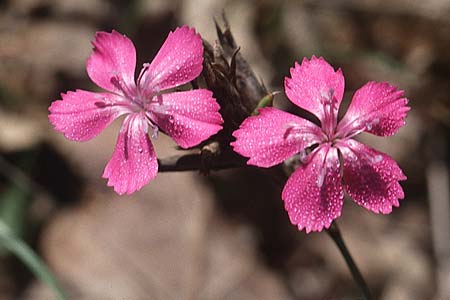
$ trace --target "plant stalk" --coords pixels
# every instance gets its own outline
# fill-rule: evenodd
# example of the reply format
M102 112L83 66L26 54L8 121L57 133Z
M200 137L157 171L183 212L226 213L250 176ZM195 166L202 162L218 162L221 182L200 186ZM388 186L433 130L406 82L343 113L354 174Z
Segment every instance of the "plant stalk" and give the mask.
M359 287L366 300L372 300L374 299L367 284L355 262L350 253L343 239L339 228L336 222L333 222L331 226L327 231L329 235L335 243L342 255L351 273L354 280Z

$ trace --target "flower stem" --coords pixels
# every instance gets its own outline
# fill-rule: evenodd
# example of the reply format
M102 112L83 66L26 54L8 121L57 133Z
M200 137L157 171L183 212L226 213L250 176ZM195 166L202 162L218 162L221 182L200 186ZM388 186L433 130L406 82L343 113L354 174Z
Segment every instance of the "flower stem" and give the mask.
M226 169L242 167L246 166L246 158L241 157L234 153L227 153L220 155L216 157L210 157L206 156L201 153L195 153L193 154L187 154L174 156L161 159L158 159L159 168L159 172L171 172L190 171L199 170L204 172L202 173L207 173L211 170L222 170Z
M362 275L352 257L343 239L340 231L338 226L336 222L333 222L331 226L327 231L329 235L333 240L343 256L348 267L355 281L359 287L366 300L372 300L374 299Z

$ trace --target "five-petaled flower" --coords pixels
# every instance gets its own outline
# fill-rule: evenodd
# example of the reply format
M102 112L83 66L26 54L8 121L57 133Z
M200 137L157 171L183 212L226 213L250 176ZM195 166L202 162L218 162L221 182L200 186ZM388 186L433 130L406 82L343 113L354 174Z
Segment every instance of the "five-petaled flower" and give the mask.
M322 58L317 58L313 56L311 60L304 59L301 65L295 62L295 67L290 69L292 78L285 78L285 88L288 98L296 105L316 115L320 121L321 127L307 120L274 108L265 108L260 110L258 115L247 118L233 134L237 139L232 144L235 151L248 158L248 164L263 167L270 167L280 163L295 154L300 153L301 164L288 180L282 192L282 198L292 223L307 232L321 230L330 226L333 220L340 216L344 197L344 188L348 195L358 204L373 212L387 214L392 211L392 206L399 206L399 199L404 199L404 193L398 181L407 179L402 171L393 159L387 155L370 148L351 138L362 132L367 132L380 136L394 135L403 124L409 107L403 92L386 83L369 82L356 91L349 107L341 121L337 120L338 111L344 92L344 78L340 68L337 72ZM339 152L342 158L343 165L341 178Z
M113 187L118 194L130 194L141 188L156 176L158 168L156 155L148 135L149 128L155 138L160 128L183 148L188 148L196 145L218 132L223 121L218 111L220 107L212 96L212 92L204 89L176 92L162 92L184 84L196 78L202 72L203 48L201 37L186 25L170 33L151 64L145 63L135 82L136 51L132 42L125 36L115 31L97 33L93 42L93 52L87 62L87 72L92 81L109 92L100 93L78 90L61 95L62 99L53 102L50 107L49 119L56 129L64 134L68 139L76 141L86 141L96 136L115 119L122 115L126 115L120 130L116 146L111 159L104 170L103 177L108 179L108 185Z

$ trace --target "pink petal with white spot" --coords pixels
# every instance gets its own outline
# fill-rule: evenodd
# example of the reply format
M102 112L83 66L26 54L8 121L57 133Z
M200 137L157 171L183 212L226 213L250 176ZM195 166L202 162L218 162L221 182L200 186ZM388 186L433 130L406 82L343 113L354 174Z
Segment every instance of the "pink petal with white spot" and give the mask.
M203 89L177 92L160 95L154 98L154 101L160 101L160 103L152 103L147 110L151 120L168 135L175 140L175 142L183 148L188 148L194 146L207 139L221 130L223 121L219 111L220 107L213 96L211 91Z
M373 149L353 140L345 142L341 142L338 146L343 156L344 165L343 170L344 187L349 196L359 205L373 212L387 214L392 211L392 206L399 207L399 199L404 199L404 193L399 183L402 180L406 180L406 177L395 161L387 155Z
M141 80L142 88L151 92L152 90L160 91L181 85L193 80L201 74L203 59L203 47L202 40L199 34L196 34L195 30L184 26L170 33L154 59L150 65L148 71L143 75L143 79Z
M130 194L140 189L151 180L156 177L158 168L157 158L154 149L148 136L148 124L141 113L136 113L126 117L122 125L114 152L103 173L103 177L108 179L107 186L113 186L115 191L119 194Z
M243 156L250 158L247 164L262 167L270 167L280 163L295 154L321 140L322 132L320 128L311 122L307 120L285 112L275 108L264 108L259 110L259 115L247 118L232 135L237 138L235 142L231 143L235 151Z
M366 131L379 136L389 136L395 134L405 123L406 113L411 108L407 106L408 100L404 96L404 92L385 82L378 83L376 82L369 82L355 92L351 103L344 117L338 126L338 131L343 136L349 136L362 131Z
M119 105L123 102L120 96L107 93L95 93L82 90L78 90L74 92L70 91L65 94L61 94L62 100L53 101L49 109L49 119L56 130L64 134L66 138L76 141L86 141L96 136L115 119L121 115L130 112L125 106Z
M298 226L299 230L306 229L307 233L314 231L320 231L325 228L329 228L333 220L340 216L343 203L344 195L341 180L339 165L339 160L337 150L328 144L324 144L311 153L313 156L308 163L300 166L291 176L284 187L282 195L291 223Z
M333 109L334 119L336 119L340 103L343 97L345 81L341 69L335 71L333 67L325 61L322 57L318 58L314 56L309 60L304 58L301 65L295 62L295 67L290 69L291 78L285 77L285 90L286 94L291 101L298 106L314 114L323 122L325 118L324 102L333 100Z
M87 62L87 71L89 76L98 86L110 91L127 94L135 88L134 75L136 64L136 51L132 41L125 36L113 30L111 33L103 32L97 32L92 43L94 47L93 52Z

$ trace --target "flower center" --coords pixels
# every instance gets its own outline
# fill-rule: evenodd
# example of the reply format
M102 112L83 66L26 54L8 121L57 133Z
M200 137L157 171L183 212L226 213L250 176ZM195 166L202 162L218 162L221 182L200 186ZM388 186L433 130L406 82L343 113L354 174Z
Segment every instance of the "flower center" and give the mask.
M150 64L145 63L142 68L134 86L127 84L118 76L116 76L111 79L111 83L122 92L127 104L126 104L132 112L137 113L142 115L148 123L149 127L153 129L152 138L157 138L159 129L156 123L153 119L151 112L164 113L165 111L163 104L163 97L159 90L152 85L146 86L147 78L143 80L145 74L149 69Z

